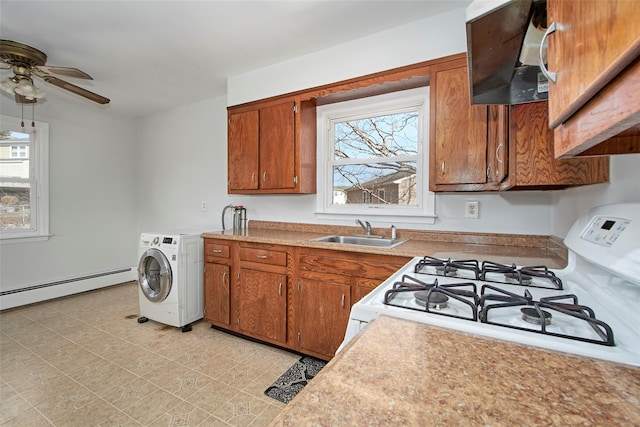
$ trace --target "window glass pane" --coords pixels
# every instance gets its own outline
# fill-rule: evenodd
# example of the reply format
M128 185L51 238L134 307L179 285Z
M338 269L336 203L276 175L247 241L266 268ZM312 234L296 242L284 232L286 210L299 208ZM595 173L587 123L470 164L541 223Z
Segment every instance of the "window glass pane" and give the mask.
M334 122L334 160L380 158L411 155L417 155L418 149L418 110L409 112L397 113L353 120Z
M28 154L29 134L2 130L0 133L0 178L16 178L29 179L29 156ZM22 144L16 144L17 141L25 142Z
M31 205L30 207L31 191L30 184L26 183L9 183L0 181L0 230L11 229L27 229L31 228Z
M416 205L416 162L386 162L378 163L340 165L333 167L333 204L372 204L395 205Z
M0 230L13 229L31 229L31 192L29 156L29 134L18 132L1 130L0 135Z

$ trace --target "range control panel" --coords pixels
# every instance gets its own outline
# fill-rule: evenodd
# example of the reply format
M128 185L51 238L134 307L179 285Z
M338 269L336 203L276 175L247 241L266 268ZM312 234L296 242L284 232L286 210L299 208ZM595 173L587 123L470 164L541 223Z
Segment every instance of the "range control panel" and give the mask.
M590 223L581 236L581 238L599 245L609 247L613 245L630 223L630 220L622 218L603 216L595 216Z

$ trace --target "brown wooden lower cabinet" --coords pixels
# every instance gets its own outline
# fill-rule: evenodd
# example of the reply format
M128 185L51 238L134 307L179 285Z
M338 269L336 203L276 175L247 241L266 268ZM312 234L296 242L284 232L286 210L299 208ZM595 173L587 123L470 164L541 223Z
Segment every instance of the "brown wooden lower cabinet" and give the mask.
M204 320L213 324L225 327L229 327L231 321L230 302L230 267L226 265L207 262L205 265L204 280Z
M231 275L232 257L231 242L222 240L205 239L204 246L204 320L214 325L226 328L230 328L231 318Z
M239 331L257 338L285 345L287 337L287 278L284 274L241 268L239 272L238 285L238 298L239 306L238 325Z
M204 287L205 311L204 320L217 327L282 347L327 360L331 359L343 340L352 306L409 261L410 257L404 257L311 248L286 246L206 238L205 243L205 264Z
M344 338L350 312L351 288L349 284L336 283L328 280L310 279L301 278L298 283L299 291L298 290L300 319L298 337L298 350L325 359L330 359L334 354Z
M295 349L303 353L327 360L332 358L344 338L352 305L385 280L406 263L410 258L321 249L299 248L294 270L297 277L297 298L293 297L293 324L297 325L297 345Z

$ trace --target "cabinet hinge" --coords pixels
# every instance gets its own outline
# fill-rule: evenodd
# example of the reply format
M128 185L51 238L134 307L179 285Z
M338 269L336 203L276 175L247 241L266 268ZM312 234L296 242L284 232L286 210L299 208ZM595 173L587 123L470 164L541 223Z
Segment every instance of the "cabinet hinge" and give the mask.
M293 109L294 114L297 113L297 104L295 103L294 102Z
M293 181L295 186L296 185L298 184L298 177L296 176L295 175Z

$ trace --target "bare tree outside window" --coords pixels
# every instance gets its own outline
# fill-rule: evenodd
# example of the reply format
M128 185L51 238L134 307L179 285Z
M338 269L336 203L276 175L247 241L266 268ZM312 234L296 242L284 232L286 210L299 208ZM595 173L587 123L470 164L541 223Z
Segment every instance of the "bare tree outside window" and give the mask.
M355 119L337 120L333 121L333 182L334 204L416 205L416 169L418 158L419 121L420 115L417 109L406 111Z

